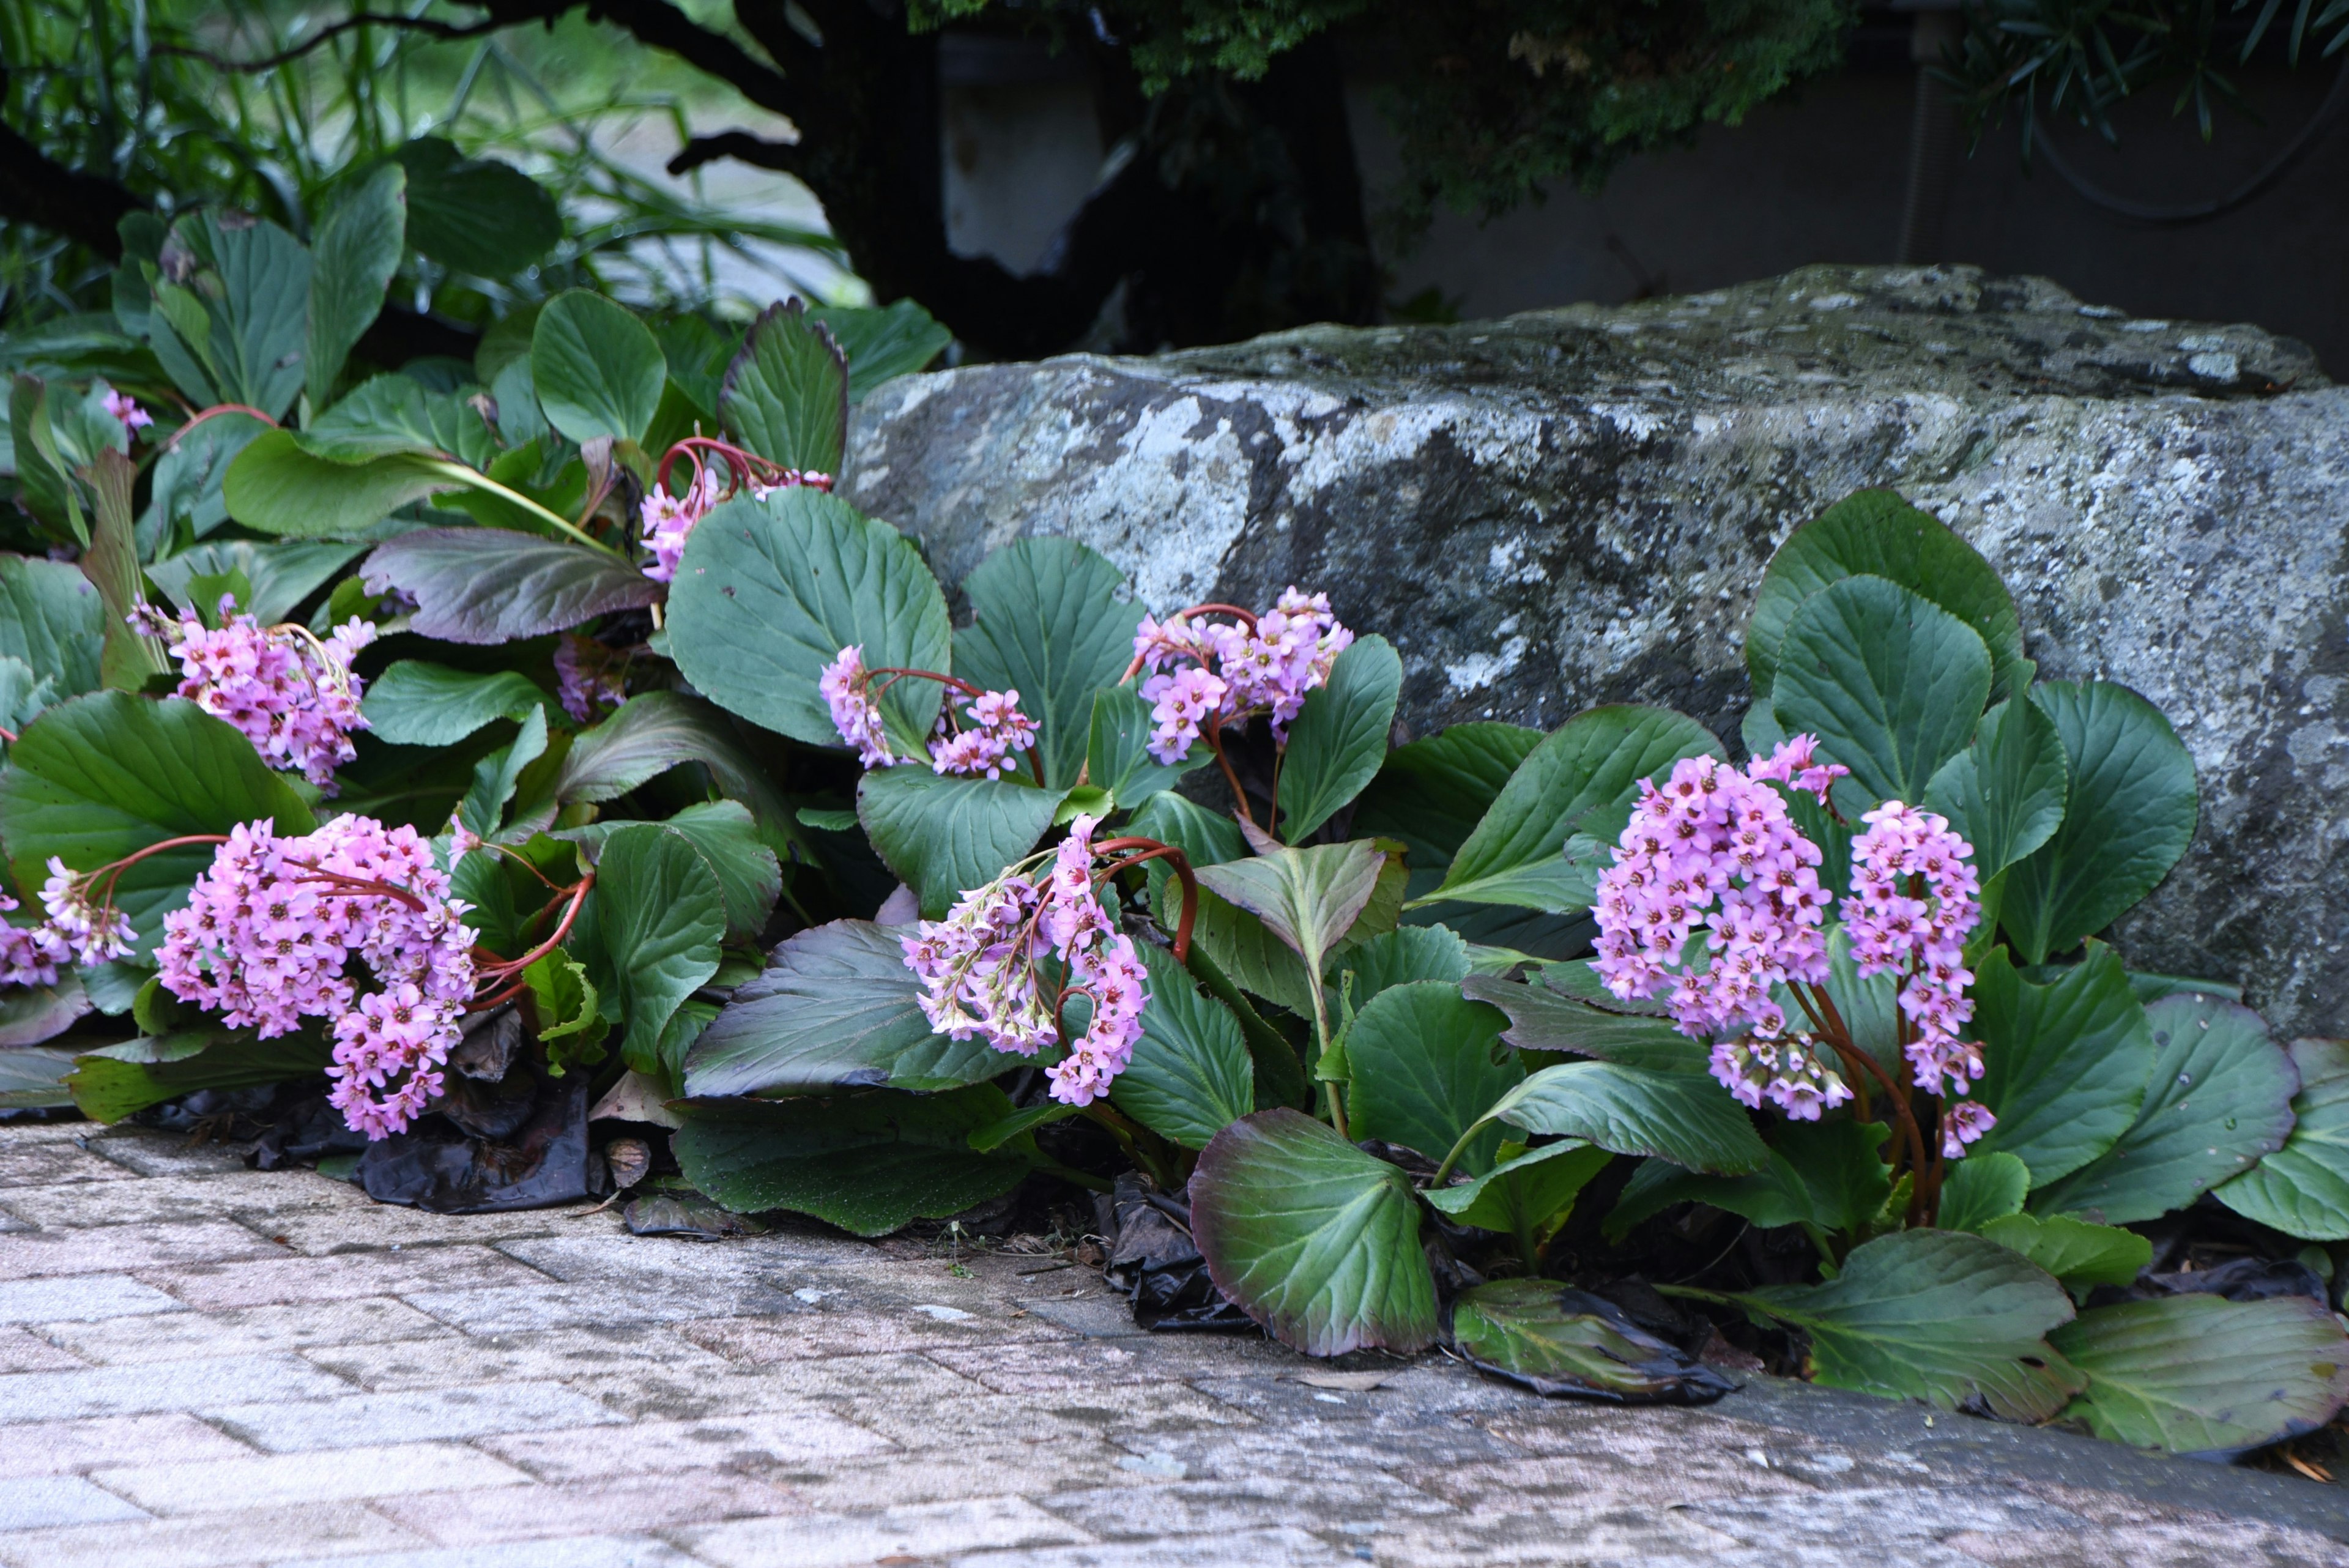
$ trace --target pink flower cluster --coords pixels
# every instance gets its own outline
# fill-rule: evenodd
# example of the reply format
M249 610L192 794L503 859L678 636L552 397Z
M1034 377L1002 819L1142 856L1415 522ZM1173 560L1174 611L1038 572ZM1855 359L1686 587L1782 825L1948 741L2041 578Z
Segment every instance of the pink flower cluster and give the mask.
M962 897L943 921L926 922L903 943L906 964L926 985L920 1005L935 1029L957 1041L981 1035L997 1050L1029 1056L1061 1043L1060 1003L1069 995L1081 993L1091 1000L1092 1018L1063 1060L1046 1068L1054 1099L1081 1106L1104 1095L1130 1060L1148 997L1144 970L1132 944L1102 909L1092 881L1094 817L1080 816L1054 855L1052 868L1041 883L1016 871ZM1065 987L1053 986L1039 968L1049 955L1067 964Z
M1162 623L1145 616L1135 634L1134 656L1148 673L1140 694L1154 704L1154 728L1148 749L1162 764L1171 765L1182 760L1209 726L1240 722L1257 711L1269 711L1276 738L1283 741L1308 692L1326 682L1337 655L1351 643L1355 635L1334 618L1326 594L1305 595L1291 585L1253 625L1237 619L1193 621L1181 613Z
M1985 1072L1980 1047L1959 1033L1973 1014L1973 1004L1964 992L1974 978L1963 965L1963 946L1981 918L1979 880L1967 845L1941 816L1889 799L1862 816L1867 829L1853 840L1852 894L1842 913L1859 974L1892 973L1900 977L1899 1002L1915 1038L1905 1048L1917 1086L1952 1099L1966 1095ZM1943 1114L1944 1148L1955 1158L1995 1122L1988 1109L1966 1100Z
M657 487L648 493L639 508L643 542L653 551L654 561L642 568L646 576L663 583L673 581L687 541L699 520L723 498L717 466L700 466L682 493L673 495ZM814 471L784 470L776 484L749 486L752 498L761 500L780 489L803 485L829 492L833 483L832 476Z
M94 905L90 900L92 880L69 869L59 857L51 857L46 864L49 874L39 894L47 917L45 929L78 965L95 965L127 956L132 951L137 934L129 920L109 901Z
M1768 759L1750 759L1745 774L1754 781L1775 781L1812 794L1824 805L1835 779L1850 775L1847 766L1815 762L1816 737L1805 733L1779 744Z
M1018 691L981 691L965 705L966 724L956 722L954 699L949 698L927 747L934 773L999 779L1016 768L1013 753L1030 750L1038 742L1038 725L1019 709ZM872 675L864 663L861 644L845 648L820 674L819 690L826 701L835 729L844 742L856 749L863 766L880 769L915 759L899 758L891 748L884 716L871 688Z
M56 985L60 966L73 962L73 950L61 934L46 923L26 926L0 923L0 986L31 987ZM0 893L0 913L16 911L20 906L16 899Z
M322 640L294 623L264 629L251 615L234 613L233 599L224 595L219 606L220 628L208 629L191 609L172 620L152 607L141 605L129 618L135 629L165 639L183 674L176 693L238 728L274 767L299 770L328 796L336 793L335 768L357 756L349 734L369 727L359 708L364 683L350 668L355 656L378 635L372 623L354 618Z
M628 659L626 653L609 649L590 638L567 632L560 638L554 655L560 702L572 718L585 724L596 717L598 708L615 710L628 701L625 680Z
M127 433L152 426L152 417L129 395L110 389L103 396L102 404L107 413L122 423Z
M1829 968L1823 929L1828 899L1816 877L1822 852L1795 827L1784 798L1760 780L1807 768L1810 739L1803 736L1743 773L1709 756L1681 760L1661 788L1643 781L1640 799L1599 884L1597 971L1619 998L1648 997L1671 985L1670 1005L1679 1030L1694 1037L1731 1035L1713 1048L1713 1074L1748 1106L1765 1097L1790 1116L1808 1120L1851 1096L1840 1077L1817 1059L1808 1034L1787 1037L1785 1013L1771 994L1774 985L1824 981ZM1688 962L1687 947L1702 923L1707 933L1702 965Z
M335 1020L331 1099L351 1127L377 1139L404 1129L443 1091L441 1064L460 1037L460 1020L475 987L474 931L462 922L468 906L450 897L450 880L435 867L429 843L407 826L388 830L373 819L346 815L306 836L281 838L266 820L236 827L194 885L188 906L166 915L159 961L160 983L176 997L220 1013L231 1027L253 1026L264 1038L289 1033L306 1016ZM348 966L358 959L378 987L362 995Z

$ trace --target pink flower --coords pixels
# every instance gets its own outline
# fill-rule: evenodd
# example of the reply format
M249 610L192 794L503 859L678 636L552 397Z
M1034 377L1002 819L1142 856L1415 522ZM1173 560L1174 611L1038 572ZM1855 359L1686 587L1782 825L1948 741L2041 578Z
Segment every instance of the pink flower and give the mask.
M998 779L1016 767L1010 753L1030 750L1037 742L1038 725L1018 709L1019 692L1012 691L985 692L971 701L968 707L969 727L951 731L947 715L941 714L940 733L932 740L929 749L934 772Z
M586 637L566 632L560 638L554 657L560 702L574 720L585 724L597 716L598 709L616 710L628 700L625 679L629 657Z
M77 964L93 965L125 957L133 951L137 935L129 921L109 903L96 907L88 901L92 888L58 857L51 857L46 865L49 874L39 895L47 917L45 926L46 938L32 938L32 950L36 953L64 950Z
M1769 758L1753 761L1747 767L1747 776L1757 781L1772 780L1787 784L1792 788L1806 791L1825 805L1833 780L1849 775L1849 769L1840 764L1816 764L1813 760L1817 738L1806 733L1778 744Z
M1955 1159L1964 1158L1967 1146L1976 1141L1994 1127L1996 1118L1987 1108L1976 1101L1963 1100L1946 1108L1941 1118L1942 1152L1945 1158Z
M1149 676L1139 690L1154 705L1150 753L1166 766L1181 761L1209 725L1239 723L1257 712L1269 713L1276 739L1283 742L1309 691L1326 683L1337 655L1354 641L1354 634L1336 621L1325 595L1307 596L1292 586L1251 627L1237 620L1174 618L1163 624L1144 616L1135 636L1135 656Z
M136 630L165 639L183 674L176 693L238 728L274 767L299 771L327 795L336 793L335 768L357 755L348 735L369 727L359 707L365 682L351 670L354 658L378 635L373 624L355 618L322 639L293 623L264 629L252 616L234 613L233 599L222 597L219 629L208 629L191 610L173 621L151 607L140 606L129 618Z
M899 760L891 750L884 716L869 691L870 678L863 660L861 645L844 648L821 673L818 689L827 702L834 726L843 742L856 749L861 762L867 768L891 767Z
M1915 1037L1906 1049L1917 1085L1940 1095L1963 1096L1981 1077L1984 1068L1979 1048L1958 1033L1972 1018L1973 1003L1964 993L1974 977L1961 966L1964 943L1980 920L1979 885L1968 846L1940 816L1890 799L1861 818L1868 829L1854 839L1851 893L1844 907L1844 925L1861 976L1890 972L1901 977L1899 1002Z
M643 568L644 576L663 583L672 581L686 543L697 523L719 500L719 481L715 468L699 469L682 494L672 495L657 488L648 493L639 508L644 542L651 547L656 560Z
M106 412L121 422L128 432L152 426L152 418L129 395L109 389L101 400Z

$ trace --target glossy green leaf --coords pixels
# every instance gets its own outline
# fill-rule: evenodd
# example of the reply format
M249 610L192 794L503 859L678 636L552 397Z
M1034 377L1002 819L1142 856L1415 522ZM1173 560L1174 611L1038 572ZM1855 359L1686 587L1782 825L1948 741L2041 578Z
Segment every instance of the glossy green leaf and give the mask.
M62 1033L92 1009L93 1003L76 971L66 970L54 985L12 986L0 992L0 1061L24 1048L37 1045ZM38 906L26 899L25 914L30 915Z
M1323 1125L1290 1109L1255 1112L1222 1130L1203 1153L1190 1184L1194 1238L1218 1288L1277 1339L1308 1355L1327 1356L1369 1347L1411 1355L1432 1345L1438 1332L1434 1282L1419 1241L1419 1202L1403 1171L1361 1151Z
M1708 1072L1709 1052L1705 1044L1680 1033L1669 1022L1651 1016L1609 1012L1563 994L1545 984L1515 981L1497 975L1477 974L1462 982L1464 994L1500 1009L1511 1021L1502 1038L1520 1049L1567 1053L1649 1071L1702 1075Z
M1502 1146L1505 1157L1483 1173L1455 1178L1453 1185L1423 1192L1426 1201L1458 1222L1518 1237L1523 1250L1532 1251L1542 1237L1562 1221L1583 1188L1615 1158L1609 1151L1568 1138L1508 1155L1514 1145Z
M849 400L859 401L874 387L899 375L921 371L952 343L952 333L910 298L900 298L883 307L819 306L807 311L809 320L825 327L847 360Z
M1816 1383L1896 1398L1915 1398L1950 1411L1977 1397L2004 1420L2039 1421L2054 1414L2079 1386L2079 1379L2051 1352L2045 1335L2075 1315L2072 1303L2053 1277L2008 1249L1967 1232L1918 1229L1885 1236L1852 1250L1836 1278L1819 1284L1771 1286L1732 1298L1806 1334L1811 1340L1810 1372Z
M397 162L384 162L353 179L315 231L309 293L305 377L311 407L323 409L330 402L348 354L381 311L388 286L405 251L407 217L407 172Z
M119 452L105 450L80 473L89 484L93 499L89 545L81 556L80 568L97 588L106 615L100 654L101 673L108 687L140 691L149 680L171 669L160 639L134 631L128 620L145 597L135 536L131 493L137 472L130 459Z
M1344 844L1279 849L1253 857L1195 868L1202 888L1258 918L1269 932L1299 958L1311 974L1319 974L1328 958L1369 904L1386 861L1370 843L1359 840Z
M1348 948L1330 964L1333 971L1350 975L1351 1005L1359 1012L1387 989L1412 981L1442 981L1456 986L1470 974L1472 964L1467 944L1447 927L1402 927Z
M999 877L1009 865L1030 853L1050 826L1062 794L1007 782L939 775L917 765L867 772L857 791L859 818L875 850L905 884L916 890L925 917L937 919L961 893L977 888Z
M566 438L582 442L599 437L632 442L642 439L658 409L667 378L665 358L650 330L632 312L591 291L575 289L555 296L540 312L533 333L530 360L538 400L549 422Z
M1719 1398L1735 1387L1718 1372L1631 1321L1619 1307L1600 1297L1547 1280L1520 1278L1478 1285L1460 1294L1453 1309L1453 1349L1471 1365L1545 1395L1596 1398L1629 1404L1704 1404Z
M416 530L379 545L361 567L371 592L396 587L418 600L410 628L420 636L466 644L497 644L567 629L607 612L658 603L661 587L616 555L561 540L500 529L473 527Z
M1782 639L1804 602L1836 582L1863 574L1885 578L1925 597L1968 625L1990 649L1997 672L1997 696L2018 697L2031 677L2013 597L1992 567L1973 549L1931 515L1909 505L1891 490L1866 490L1849 496L1791 535L1774 555L1763 579L1746 630L1746 659L1757 701L1772 693Z
M73 564L0 553L0 656L17 658L36 673L55 677L59 698L96 690L101 683L100 659L104 633L104 610L95 588Z
M593 1064L603 1057L602 1042L609 1028L601 1016L599 992L584 966L560 948L543 955L524 970L523 977L532 996L535 1037L549 1049L550 1069L558 1073L568 1064Z
M979 1082L1016 1064L978 1039L957 1043L934 1032L917 1006L921 985L905 963L900 940L905 929L845 919L799 933L776 949L764 973L741 986L696 1043L686 1061L684 1092L698 1098L743 1095L786 1096L879 1086L929 1092Z
M162 277L185 276L187 285L159 280L155 286L156 311L150 320L150 342L167 370L198 406L236 402L257 408L273 418L283 419L302 390L312 265L311 254L277 224L207 209L177 220L165 248Z
M240 411L216 413L182 431L157 459L151 471L149 507L140 524L141 547L151 556L178 530L183 538L202 539L228 520L229 509L222 489L230 465L256 437L273 428L263 421Z
M1593 709L1569 721L1529 753L1453 859L1444 881L1429 898L1551 909L1583 907L1575 893L1588 879L1575 877L1562 856L1567 840L1588 814L1634 798L1639 780L1668 769L1682 757L1719 753L1718 742L1702 726L1680 714L1654 708L1613 706Z
M1736 1214L1764 1229L1800 1224L1821 1233L1857 1233L1881 1210L1890 1191L1889 1175L1879 1150L1889 1132L1881 1123L1837 1122L1787 1122L1773 1129L1767 1164L1759 1171L1740 1178L1702 1175L1660 1160L1642 1165L1634 1174L1605 1224L1609 1238L1619 1241L1632 1227L1677 1203L1697 1201Z
M1806 600L1787 627L1771 701L1775 719L1790 733L1816 733L1821 756L1852 769L1852 785L1868 801L1921 801L1936 771L1968 747L1992 690L1992 656L1971 628L1926 598L1883 578L1864 575L1837 582Z
M1745 1111L1711 1077L1682 1072L1658 1072L1606 1062L1573 1062L1536 1072L1490 1107L1486 1115L1537 1135L1577 1137L1617 1153L1655 1157L1699 1172L1735 1175L1759 1170L1768 1163L1768 1151L1754 1131Z
M2282 1147L2264 1157L2255 1168L2214 1188L2214 1196L2240 1215L2305 1241L2349 1241L2349 1042L2300 1038L2288 1048L2302 1085L2292 1102L2293 1126Z
M2011 700L1994 705L1983 717L1971 744L1944 763L1930 779L1923 805L1942 815L1972 847L1976 874L1985 880L2036 850L2055 834L2063 820L2069 776L2062 740L2052 720L2033 701Z
M1980 1231L1992 1220L2022 1212L2032 1178L2028 1166L2012 1154L1974 1150L1962 1160L1949 1166L1942 1182L1936 1221L1940 1229Z
M1142 1015L1143 1030L1130 1064L1112 1085L1112 1098L1118 1109L1162 1137L1188 1148L1202 1149L1225 1127L1255 1110L1253 1064L1239 1023L1229 1009L1205 993L1170 952L1145 942L1135 946L1148 971L1150 1000Z
M912 668L945 671L951 656L950 629L943 595L911 540L823 492L805 486L786 488L761 502L739 498L714 510L695 527L669 596L669 646L680 669L696 689L730 711L811 745L843 744L817 686L822 670L848 646L861 646L867 669ZM908 679L892 685L881 702L900 754L918 755L938 711L939 688L935 682Z
M1084 763L1086 775L1093 785L1108 792L1121 807L1134 808L1174 785L1185 774L1210 764L1212 754L1206 747L1194 747L1191 753L1171 767L1158 763L1146 748L1154 724L1151 704L1142 699L1133 686L1112 687L1094 692Z
M554 797L565 804L598 804L616 799L682 763L701 763L720 793L750 809L762 842L779 856L804 859L807 855L794 809L726 715L711 704L681 692L656 691L637 694L597 724L577 733L554 784Z
M806 318L803 304L795 298L769 306L752 324L742 347L726 372L716 409L727 431L747 448L787 468L838 475L845 448L849 398L849 369L828 328Z
M76 1054L66 1048L35 1047L0 1050L0 1110L39 1109L72 1106L73 1096L65 1081L76 1065Z
M864 1237L885 1235L920 1218L944 1218L1009 1192L1032 1167L1018 1141L988 1153L973 1149L970 1136L1010 1116L1013 1107L999 1089L982 1084L934 1095L912 1095L885 1089L762 1104L745 1102L698 1110L671 1139L683 1173L697 1189L735 1212L795 1211Z
M481 408L453 392L429 390L409 375L387 373L370 378L323 412L296 438L308 453L340 462L361 462L392 453L443 453L475 468L487 469L498 454L497 440Z
M1481 722L1455 725L1389 752L1377 775L1358 799L1352 826L1358 833L1397 839L1406 845L1415 878L1432 888L1526 756L1544 738L1541 731L1510 723Z
M1133 633L1144 611L1124 590L1124 577L1104 557L1072 540L1031 536L990 554L961 585L975 619L954 636L954 674L986 690L1017 690L1021 711L1037 722L1044 779L1054 789L1073 787L1084 767L1099 689L1114 687L1133 656ZM1111 777L1092 777L1092 784L1114 790Z
M750 809L736 800L696 802L675 812L661 825L690 840L717 878L725 908L729 940L753 941L764 929L781 891L781 869L776 852L761 838L758 822ZM599 846L613 835L631 825L623 820L564 830L554 837Z
M1988 1220L1978 1228L1978 1233L2028 1258L2074 1292L2096 1284L2128 1286L2151 1262L2151 1241L2132 1231L2062 1216L2044 1217L2016 1213Z
M415 452L396 452L360 462L337 461L305 450L297 432L277 429L256 434L227 466L222 484L223 504L234 521L261 532L292 537L326 538L361 536L400 507L461 485L447 461Z
M2203 1190L2241 1174L2283 1145L2292 1125L2292 1102L2301 1085L2291 1058L2271 1037L2258 1013L2221 998L2180 993L2145 1008L2156 1054L2147 1090L2136 1118L2107 1151L2062 1179L2035 1188L2031 1207L2037 1213L2074 1213L2116 1225L2151 1220L2192 1202Z
M47 709L9 749L8 764L0 774L0 831L17 888L35 890L44 882L47 858L57 856L75 870L91 870L171 837L226 834L241 824L270 817L281 834L308 833L316 826L310 811L284 778L268 769L242 733L183 699L152 700L102 691ZM142 952L160 940L161 914L184 903L190 885L212 861L212 846L200 844L162 851L124 870L116 885L116 903L138 930Z
M498 838L504 825L506 808L515 797L523 772L546 753L549 734L544 707L533 704L525 709L514 741L478 760L471 786L459 803L456 818L470 831L484 838Z
M392 745L452 746L497 719L518 720L529 711L550 705L552 700L531 680L512 670L471 673L413 659L395 661L367 685L361 706L372 733Z
M714 874L686 836L655 824L623 828L605 842L598 859L596 888L604 945L618 980L618 996L626 1030L621 1049L631 1068L666 1079L656 1052L663 1032L680 1003L716 973L726 925L724 902Z
M2094 1308L2049 1336L2055 1348L2086 1377L2086 1387L2064 1413L2104 1438L2205 1458L2223 1458L2324 1426L2349 1398L2349 1339L2324 1303L2297 1295L2240 1303L2209 1294L2189 1294Z
M266 626L291 618L301 605L327 585L365 547L356 544L291 542L268 544L239 539L204 543L148 567L147 576L182 608L196 607L208 614L215 606L196 604L192 587L201 577L241 574L250 587L250 596L240 597L240 607Z
M1385 757L1402 682L1401 658L1383 637L1362 636L1337 656L1326 684L1309 693L1289 731L1278 783L1278 830L1290 844L1306 839L1371 782Z
M2097 681L2044 683L2032 688L2031 698L2055 723L2070 768L2064 815L2054 837L2010 869L2000 919L2024 960L2036 964L2102 930L2159 884L2190 845L2197 819L2198 799L2193 761L2159 710L2124 686Z
M1495 1102L1524 1080L1524 1068L1499 1039L1504 1018L1496 1010L1463 998L1456 983L1419 980L1386 989L1358 1012L1346 1036L1346 1057L1351 1075L1347 1100L1349 1130L1355 1137L1399 1144L1440 1161ZM1490 1126L1472 1140L1461 1161L1472 1173L1491 1169L1501 1134Z
M408 243L433 260L456 270L486 278L501 278L537 263L562 238L562 219L552 194L511 165L495 160L464 158L451 142L436 136L409 140L392 152L407 173Z
M2116 955L2100 944L2091 946L2086 960L2045 986L2021 979L2002 949L1995 950L1975 967L1973 1033L1981 1042L1987 1072L1974 1094L1998 1118L1969 1158L2002 1151L2020 1158L2041 1189L2104 1155L2136 1118L2154 1069L2154 1043L2145 1011L2130 992Z
M149 1106L202 1089L240 1089L316 1077L333 1061L331 1042L307 1031L264 1040L217 1031L199 1030L159 1037L143 1037L88 1052L76 1058L73 1072L63 1081L76 1106L94 1121L114 1123Z

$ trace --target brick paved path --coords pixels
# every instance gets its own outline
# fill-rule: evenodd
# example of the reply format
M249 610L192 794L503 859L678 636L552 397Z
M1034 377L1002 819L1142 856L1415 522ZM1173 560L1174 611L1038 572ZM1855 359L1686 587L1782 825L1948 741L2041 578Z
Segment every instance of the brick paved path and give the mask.
M0 1127L0 1563L22 1568L334 1563L339 1568L807 1568L879 1563L1010 1568L1577 1563L2062 1568L2349 1563L2349 1510L2332 1488L2139 1456L2108 1446L1761 1380L1709 1411L1621 1410L1522 1397L1439 1359L1389 1364L1381 1387L1314 1386L1330 1371L1260 1340L1143 1336L1090 1272L1003 1255L949 1260L806 1232L714 1244L629 1238L611 1213L445 1218L370 1204L352 1187L308 1174L251 1174L233 1153L153 1133L79 1126Z

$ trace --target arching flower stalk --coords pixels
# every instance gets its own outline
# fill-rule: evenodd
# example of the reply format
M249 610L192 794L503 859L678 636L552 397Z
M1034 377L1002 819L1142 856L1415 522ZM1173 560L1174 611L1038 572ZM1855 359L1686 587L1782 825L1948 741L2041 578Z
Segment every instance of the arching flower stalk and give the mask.
M1713 1043L1712 1073L1742 1104L1757 1108L1765 1101L1794 1119L1811 1119L1855 1097L1850 1079L1873 1080L1887 1096L1915 1176L1911 1216L1930 1211L1943 1160L1959 1158L1994 1120L1978 1102L1958 1099L1982 1074L1979 1050L1957 1033L1971 1015L1961 948L1981 916L1970 849L1943 819L1891 801L1864 817L1869 827L1854 840L1851 895L1842 913L1860 973L1898 975L1901 1043L1918 1087L1953 1102L1940 1113L1940 1159L1933 1159L1906 1091L1853 1039L1826 990L1828 895L1817 880L1822 851L1800 832L1773 782L1812 794L1824 805L1843 767L1814 761L1815 737L1802 735L1739 770L1709 756L1682 760L1661 787L1643 783L1640 801L1599 884L1597 972L1624 1000L1664 994L1678 1030ZM1810 1027L1793 1027L1776 996L1792 995Z
M854 748L865 768L884 768L923 759L898 756L892 747L879 700L900 679L933 680L950 692L927 746L927 759L936 774L999 779L1017 771L1013 753L1027 752L1038 784L1044 783L1040 757L1034 753L1039 732L1036 722L1019 710L1019 691L984 691L970 683L939 672L905 668L865 669L861 644L843 649L820 677L819 687L843 742Z
M355 618L323 639L294 621L263 628L254 616L236 612L233 595L220 599L217 628L207 628L191 609L173 619L153 606L140 605L127 618L135 631L161 639L183 672L176 692L238 729L273 767L300 771L327 796L336 793L335 769L357 755L349 735L370 727L359 706L365 682L352 670L354 658L378 635L373 624Z
M925 983L920 1005L935 1030L958 1041L980 1036L997 1050L1029 1057L1066 1042L1068 1055L1046 1069L1054 1099L1085 1107L1102 1096L1130 1061L1148 999L1147 976L1133 944L1102 908L1100 883L1151 859L1166 859L1184 887L1184 909L1174 941L1177 958L1186 960L1198 895L1188 861L1176 847L1137 836L1092 841L1097 819L1080 815L1057 848L1023 860L988 885L964 894L943 920L926 922L902 943L907 967ZM1063 1018L1068 1002L1080 994L1089 1000L1092 1014L1082 1033L1071 1040ZM1044 967L1050 960L1063 965L1059 982Z
M788 469L730 442L697 434L676 442L664 455L652 487L639 508L643 542L652 550L654 561L642 568L646 576L663 583L672 581L686 543L700 518L717 504L746 490L758 500L779 489L801 485L830 491L833 477L819 472ZM676 472L682 462L690 472L682 477Z

